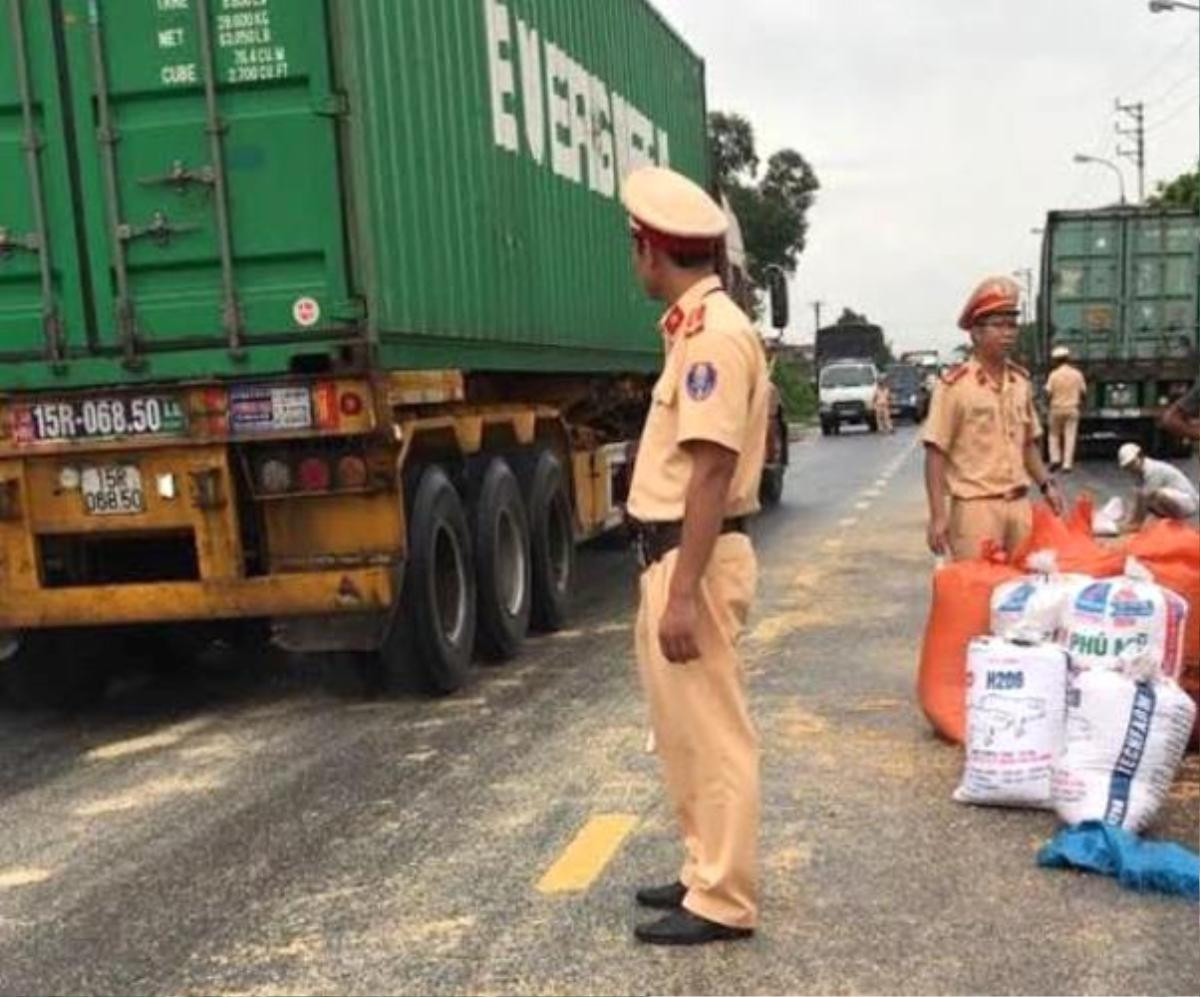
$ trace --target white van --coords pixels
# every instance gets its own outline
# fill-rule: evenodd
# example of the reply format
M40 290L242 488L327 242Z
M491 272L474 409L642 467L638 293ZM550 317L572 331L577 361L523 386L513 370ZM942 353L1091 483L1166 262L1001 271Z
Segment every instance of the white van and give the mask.
M864 360L844 360L830 363L821 370L819 377L819 414L822 433L826 436L839 433L842 425L851 424L866 425L872 433L878 430L874 407L874 397L879 374L874 363Z

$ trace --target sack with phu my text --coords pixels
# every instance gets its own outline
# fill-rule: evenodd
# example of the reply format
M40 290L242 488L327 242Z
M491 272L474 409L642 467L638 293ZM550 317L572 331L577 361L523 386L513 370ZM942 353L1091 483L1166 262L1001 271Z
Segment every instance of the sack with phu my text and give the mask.
M1188 610L1187 602L1177 594L1156 584L1145 569L1132 560L1124 577L1085 582L1077 586L1071 594L1063 614L1061 642L1071 656L1073 667L1080 669L1097 668L1121 669L1124 662L1135 660L1152 663L1162 677L1177 678L1182 668L1185 632Z

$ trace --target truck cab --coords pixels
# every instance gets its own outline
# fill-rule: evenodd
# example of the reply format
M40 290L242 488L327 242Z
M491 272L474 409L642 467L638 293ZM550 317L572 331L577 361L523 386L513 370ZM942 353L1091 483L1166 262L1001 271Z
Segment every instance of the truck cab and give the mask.
M843 425L864 425L872 432L876 432L878 427L874 409L874 396L880 373L871 360L844 360L831 363L822 368L819 374L819 412L822 434L826 436L839 434Z

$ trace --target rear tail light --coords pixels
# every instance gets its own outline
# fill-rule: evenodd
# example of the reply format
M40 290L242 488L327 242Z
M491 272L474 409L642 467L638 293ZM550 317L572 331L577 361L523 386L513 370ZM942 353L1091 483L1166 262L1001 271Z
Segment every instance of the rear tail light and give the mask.
M337 467L337 486L342 489L351 490L360 490L366 486L368 479L368 470L366 462L361 456L345 456L339 460Z
M263 493L273 495L285 494L292 489L292 475L290 467L285 461L278 459L268 459L259 466L258 481L259 487Z
M329 463L323 457L305 457L300 463L298 469L298 482L301 490L307 492L316 492L329 490L331 483L331 472Z
M201 435L222 436L229 432L229 401L226 389L218 387L209 387L195 390L190 395L189 413L191 424Z

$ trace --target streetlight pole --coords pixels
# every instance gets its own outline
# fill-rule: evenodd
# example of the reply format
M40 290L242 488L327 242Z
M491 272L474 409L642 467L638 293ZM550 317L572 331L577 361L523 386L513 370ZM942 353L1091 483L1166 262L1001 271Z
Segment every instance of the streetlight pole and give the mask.
M1126 198L1124 177L1119 167L1112 161L1099 157L1076 153L1073 158L1074 162L1078 164L1098 164L1106 166L1116 174L1119 186L1120 204L1124 206L1127 202Z

